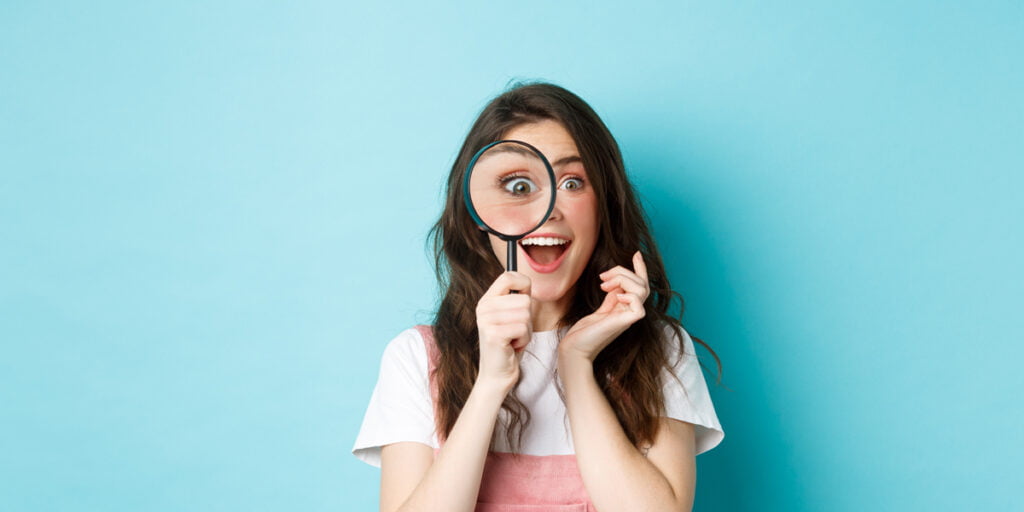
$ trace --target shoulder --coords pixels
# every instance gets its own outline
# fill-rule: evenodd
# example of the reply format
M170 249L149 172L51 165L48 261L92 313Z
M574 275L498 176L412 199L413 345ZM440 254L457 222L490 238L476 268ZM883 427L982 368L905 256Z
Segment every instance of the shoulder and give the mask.
M685 358L695 357L696 353L693 340L685 328L679 324L668 321L661 321L658 326L666 349L666 354L669 358L670 362L676 363Z
M663 378L663 388L665 403L665 416L694 425L696 453L699 454L709 450L721 442L724 437L724 431L717 416L694 346L692 338L682 326L666 323L662 326L667 345L666 352L671 368L664 371Z
M432 401L429 386L426 352L422 336L416 328L410 328L399 333L384 347L378 380L371 396L353 451L356 456L368 463L379 467L381 463L381 447L397 442L412 441L436 448L437 443L433 436L434 427Z
M382 358L382 366L395 366L404 367L408 369L421 368L425 370L427 363L427 354L423 335L420 330L421 325L403 330L399 333L385 346Z

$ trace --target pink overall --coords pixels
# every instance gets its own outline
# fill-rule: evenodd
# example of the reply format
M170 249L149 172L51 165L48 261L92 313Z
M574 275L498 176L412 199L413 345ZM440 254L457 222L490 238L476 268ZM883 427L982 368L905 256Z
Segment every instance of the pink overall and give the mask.
M489 451L485 463L475 512L596 512L590 501L577 466L575 455L551 455L547 456L521 455L515 460L511 454ZM434 372L439 354L435 344L430 326L416 325L417 329L424 340L428 356L428 370L431 392L436 404L437 394Z

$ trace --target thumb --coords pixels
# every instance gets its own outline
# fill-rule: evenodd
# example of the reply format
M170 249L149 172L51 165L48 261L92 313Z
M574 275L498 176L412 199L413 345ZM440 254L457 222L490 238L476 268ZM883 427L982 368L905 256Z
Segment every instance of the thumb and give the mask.
M616 289L609 291L606 295L602 303L596 311L598 313L609 313L617 306L618 302L617 294L624 292L621 288L616 288Z

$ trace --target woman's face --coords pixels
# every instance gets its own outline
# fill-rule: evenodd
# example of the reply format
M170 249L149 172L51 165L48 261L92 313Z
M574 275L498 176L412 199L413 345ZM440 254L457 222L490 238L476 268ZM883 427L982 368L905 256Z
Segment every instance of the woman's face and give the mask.
M550 216L542 226L518 242L517 252L518 271L531 279L531 295L535 300L543 302L556 302L566 298L587 265L595 247L597 238L597 199L589 181L574 140L566 129L557 121L545 120L538 122L520 125L505 133L503 138L527 142L541 151L552 165L557 183L556 201ZM493 235L489 235L492 249L502 265L506 265L506 242Z

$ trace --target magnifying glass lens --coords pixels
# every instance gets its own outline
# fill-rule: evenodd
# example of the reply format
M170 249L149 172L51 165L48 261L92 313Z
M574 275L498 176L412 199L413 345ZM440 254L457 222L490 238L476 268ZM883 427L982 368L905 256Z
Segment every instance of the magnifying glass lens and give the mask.
M513 142L503 142L489 148L479 156L471 170L468 190L472 204L481 220L493 230L510 236L525 235L543 222L551 204L553 184L546 163L538 153L525 145Z

